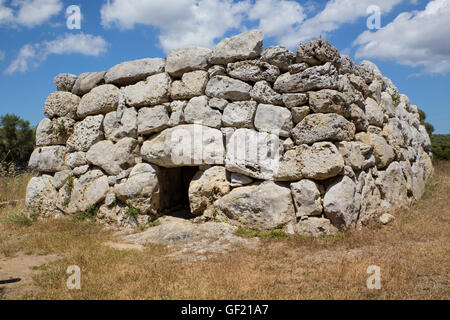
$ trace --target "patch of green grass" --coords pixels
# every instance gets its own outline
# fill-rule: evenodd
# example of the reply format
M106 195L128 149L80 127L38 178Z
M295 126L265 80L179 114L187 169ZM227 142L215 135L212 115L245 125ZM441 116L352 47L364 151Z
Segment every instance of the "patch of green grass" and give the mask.
M57 128L57 134L62 137L67 137L68 135L68 131L64 124L65 123L60 122Z
M89 207L85 210L76 212L73 216L73 219L76 221L82 221L86 220L95 221L95 219L99 210L99 207L94 205Z
M35 216L28 217L26 214L18 213L11 212L1 217L0 218L0 222L11 225L11 224L29 227L30 226L32 225L35 220Z
M132 206L133 205L128 204L128 207L127 212L131 217L135 217L135 218L139 216L139 210Z
M70 175L70 176L66 178L65 183L68 187L71 192L72 190L74 185L74 181L75 177L72 175Z
M249 238L253 238L257 237L264 238L269 238L280 239L285 237L288 235L282 230L273 230L269 232L262 232L257 230L247 229L240 227L235 231L235 234L241 236Z
M400 96L397 94L391 94L391 98L394 105L396 108L400 103Z
M155 220L155 221L150 222L146 225L149 227L155 227L161 225L161 222L159 220Z

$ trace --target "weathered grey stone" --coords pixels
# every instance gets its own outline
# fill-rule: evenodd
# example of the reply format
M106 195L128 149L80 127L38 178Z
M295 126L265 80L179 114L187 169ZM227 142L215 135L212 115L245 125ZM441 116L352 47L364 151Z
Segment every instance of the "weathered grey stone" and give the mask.
M309 100L310 108L316 113L335 113L340 115L346 118L349 118L351 114L351 107L347 102L343 94L339 92L334 90L325 89L315 92L309 92Z
M385 225L388 224L394 220L395 220L395 217L388 213L386 213L382 214L379 218L379 221L383 224Z
M249 129L240 128L234 132L227 144L225 162L227 171L239 173L258 179L271 179L278 170L279 154L280 144L278 136L263 132L259 132Z
M283 102L286 107L291 108L298 107L307 104L309 100L308 95L304 93L294 93L292 94L283 94L282 97Z
M370 126L365 113L364 110L353 104L351 105L350 106L350 119L354 124L357 132L358 131L367 131Z
M263 81L256 82L252 89L250 93L251 98L258 102L262 103L278 105L282 105L283 104L283 100L281 95L274 91L270 85L267 81L263 80Z
M351 58L347 55L341 55L340 64L339 74L353 74L355 71L355 66Z
M290 74L294 74L302 72L312 66L308 65L310 64L304 63L296 63L288 67L288 70Z
M187 48L177 49L170 52L167 57L167 62L165 70L173 77L181 77L184 73L197 70L206 70L208 65L208 60L211 53L211 50L207 48L197 47L189 47Z
M160 194L158 178L158 171L156 167L146 163L141 163L134 166L128 178L123 182L114 186L114 192L118 199L129 204L138 210L141 215L151 215L155 217L159 216L158 211L160 208Z
M381 193L382 198L386 200L390 203L392 209L404 207L408 206L410 202L408 198L407 187L407 182L404 175L402 166L397 162L392 162L385 171L379 171L378 176L375 182L379 189Z
M58 190L65 184L68 178L72 175L72 171L67 169L55 173L54 177L53 178L53 183L54 187Z
M218 98L211 98L209 101L209 106L212 108L217 109L223 111L228 104L228 101L224 99Z
M239 128L253 128L253 119L256 111L257 103L254 101L238 101L240 102L229 103L224 110L222 118L222 122L224 126L227 126Z
M336 227L340 229L346 229L355 224L357 219L361 200L360 195L356 193L356 185L348 176L342 176L328 187L325 194L323 202L324 212L326 217L331 220L331 223Z
M130 85L123 88L123 92L125 96L126 102L129 106L134 107L138 107L155 105L170 101L169 100L169 93L172 80L167 73L161 73L148 77L145 81L141 81L133 85Z
M336 145L345 162L345 165L349 166L355 171L363 169L367 159L366 157L370 157L372 148L372 147L366 144L363 148L365 155L361 149L363 143L359 142L352 142L342 141L336 143Z
M238 35L231 38L226 38L220 41L213 50L209 59L210 64L225 64L242 60L258 58L261 54L263 46L263 35L261 31L256 30L252 30Z
M363 60L361 63L356 66L356 74L363 78L366 82L367 84L371 83L374 79L379 78L377 79L382 79L383 77L380 71L376 65L372 62L367 60Z
M335 176L341 172L344 166L344 161L337 149L331 142L319 142L312 145L313 146L303 145L297 147L300 162L302 165L301 172L303 177L318 180L324 180Z
M118 106L119 102L119 89L113 85L109 84L105 84L94 88L88 93L83 96L79 104L77 109L77 113L78 117L83 118L90 115L103 114L116 110Z
M231 190L229 181L227 180L227 176L225 168L221 166L214 166L206 170L197 172L190 183L188 192L191 214L195 215L208 214L207 211L210 211L214 210L213 205L214 202L226 194Z
M382 82L381 80L380 80L375 80L368 86L370 93L371 96L378 104L381 103ZM408 99L408 103L409 105L409 101Z
M64 117L59 118L52 120L45 118L38 124L36 131L36 146L64 145L71 134L72 134L75 121L72 119Z
M76 115L77 108L80 101L79 97L69 92L58 91L50 94L46 100L44 106L44 113L47 117L51 118L58 117L63 117L74 118Z
M238 187L242 186L247 185L253 182L253 179L244 175L237 173L232 172L230 176L230 186L233 187Z
M73 181L73 189L70 196L70 201L65 211L71 214L75 213L78 211L83 211L102 202L109 190L108 178L99 170L91 170Z
M290 184L292 195L297 217L306 216L319 216L322 214L322 210L321 197L320 192L315 182L307 179L303 179L298 182Z
M383 112L381 108L376 101L371 98L367 98L366 100L365 113L367 117L369 124L381 127L383 126Z
M66 73L62 73L57 75L54 79L54 84L58 91L62 91L71 92L76 80L77 80L78 76L71 74Z
M373 221L388 210L390 209L389 203L381 198L381 194L378 188L375 183L375 177L374 179L371 169L364 179L362 188L361 193L361 206L359 218L360 223L364 225L368 224L371 221Z
M283 137L289 137L291 131L293 126L292 121L292 116L290 111L286 108L278 106L267 104L259 104L256 111L254 123L255 127L260 131L271 132Z
M33 213L38 214L44 216L54 216L61 213L56 206L56 202L58 195L57 191L53 184L53 177L46 175L40 176L31 178L31 179L27 186L26 195L26 204L29 210Z
M122 170L132 166L135 164L134 152L137 146L137 140L127 137L120 140L115 144L108 140L101 141L93 145L89 150L86 155L87 160L92 164L102 168L107 173L110 175L118 175Z
M310 108L307 106L303 106L299 107L292 107L291 110L292 115L293 123L296 124L302 121L310 112Z
M122 115L118 111L113 111L105 115L103 123L105 137L110 140L114 141L118 141L122 138L127 137L137 138L137 113L135 108L124 108Z
M65 159L65 165L71 168L72 169L76 167L81 166L87 164L86 153L84 152L72 152L74 153L68 153Z
M319 40L315 40L309 41L299 45L297 48L296 61L298 63L305 62L311 65L319 65L328 62L332 62L335 66L339 66L341 62L341 57L337 49L325 40L321 39Z
M216 202L215 205L218 211L224 214L233 221L247 228L261 230L270 230L283 228L287 224L291 222L295 219L294 207L292 203L291 193L289 188L273 182L269 181L257 185L253 185L236 188Z
M370 133L361 132L355 135L355 141L360 141L373 147L373 155L375 156L376 164L377 168L380 169L385 167L391 162L395 159L395 154L393 148L387 144L386 140L382 137L378 135Z
M296 231L299 235L317 237L322 236L328 236L336 234L338 231L331 223L329 219L323 218L312 217L308 217L300 220L296 226Z
M227 72L231 77L246 81L256 82L264 80L270 82L274 82L280 74L278 67L277 67L265 62L257 60L250 60L246 61L243 61L227 64Z
M95 116L88 116L82 121L75 124L73 133L68 139L66 145L69 152L78 151L88 151L91 146L105 137L102 130L102 124L104 117L103 115L97 115Z
M30 157L28 165L29 168L36 169L42 172L56 172L65 169L64 165L66 152L66 147L62 146L49 146L45 147L39 147L34 150Z
M284 47L280 46L271 46L264 50L261 57L261 60L269 63L273 65L278 67L279 69L284 71L288 71L289 66L295 63L295 54L290 51Z
M307 69L302 72L294 74L286 73L279 76L274 85L274 89L279 92L286 93L306 92L307 91L325 89L338 89L338 75L334 66L330 63L326 63L325 65L312 67Z
M90 91L95 87L97 86L105 83L104 79L105 71L101 71L103 72L88 72L80 74L80 75L75 82L74 87L73 85L72 93L79 96L82 96Z
M90 166L87 164L85 165L84 165L76 167L72 170L72 174L77 177L78 177L84 174L89 170Z
M327 114L318 113L320 114L311 114L307 116L299 123L295 127L292 131L293 138L297 145L305 143L308 144L323 140L338 141L349 141L354 138L355 130L355 125L339 115L331 113Z
M170 107L171 112L169 122L169 126L175 126L184 123L184 109L188 102L184 101L175 101L171 102Z
M225 76L227 75L225 67L220 65L214 65L208 69L209 78L212 78L219 75Z
M165 60L160 58L145 58L143 59L123 62L116 65L109 69L106 73L104 77L106 83L110 83L121 86L133 84L146 79L147 77L155 74L164 72L165 64Z
M248 100L250 97L250 91L252 88L250 85L242 81L234 79L224 76L217 76L209 80L205 92L208 97L216 98L220 98L227 99L233 101Z
M205 71L195 71L183 74L181 81L174 81L171 86L170 93L171 98L175 100L189 99L193 97L203 95L208 81L208 73Z
M190 100L184 110L184 119L186 123L196 123L204 125L209 127L218 128L221 126L221 122L222 114L217 110L211 108L208 104L208 98L205 96L201 96L199 97L195 97Z
M224 162L224 156L225 152L223 144L223 137L221 131L219 130L196 124L188 124L166 129L154 137L144 142L141 148L141 154L144 160L168 168L186 166L196 166L209 164L214 165L222 165Z
M170 118L166 108L163 104L151 107L146 107L139 109L138 116L138 123L137 130L138 134L149 134L161 131L169 126L169 122Z

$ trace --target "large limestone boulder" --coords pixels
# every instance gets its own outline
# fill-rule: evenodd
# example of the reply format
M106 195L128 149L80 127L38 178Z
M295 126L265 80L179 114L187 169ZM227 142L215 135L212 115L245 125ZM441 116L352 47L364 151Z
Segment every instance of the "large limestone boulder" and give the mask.
M108 140L99 141L90 148L86 155L86 159L92 164L101 168L110 175L118 175L122 170L130 167L135 164L135 156L137 144L137 140L127 137L120 140L115 144L112 141Z
M378 104L376 101L371 98L367 98L366 101L365 113L367 117L368 123L382 128L383 124L384 117L382 109Z
M379 170L385 167L395 159L394 149L388 144L384 138L376 134L370 133L361 132L355 135L356 141L359 141L371 146L373 149L373 154L375 157L376 165Z
M242 61L228 64L227 68L227 72L231 77L239 79L244 81L248 81L255 82L264 80L270 82L274 82L280 74L278 67L277 67L265 62L257 60L252 60L248 61Z
M208 66L208 60L211 53L211 50L207 48L197 47L187 47L189 48L178 49L174 50L168 53L167 60L165 71L169 73L172 77L181 77L184 73L197 70L206 70Z
M317 185L313 180L303 179L298 182L292 183L291 182L290 186L297 217L308 216L320 216L322 213L321 195L319 189Z
M258 82L257 81L250 92L250 95L252 99L258 102L268 104L279 105L283 105L283 99L282 95L281 95L272 89L272 88L268 82L264 80L261 81Z
M27 186L26 193L26 204L31 213L38 214L44 216L53 216L57 215L61 213L56 206L56 202L58 195L57 191L53 184L53 177L48 175L41 175L43 176L35 177L31 178L31 179Z
M226 126L238 128L253 128L253 121L257 106L257 103L254 101L237 101L239 102L230 103L226 106L223 112L222 121L222 125Z
M79 167L87 164L88 162L86 158L86 152L82 152L81 151L77 152L68 153L65 159L65 165L72 169L76 167Z
M220 111L212 108L208 105L208 97L204 96L195 97L190 100L184 110L184 121L187 123L195 123L210 127L217 128L221 127L221 121L222 115Z
M392 208L406 207L410 202L408 198L407 187L407 183L406 179L404 175L402 166L397 162L392 162L385 171L379 171L379 174L376 180L376 184L381 192L382 197L390 203Z
M286 93L282 95L282 99L285 106L289 108L293 108L297 107L302 106L308 103L309 99L308 94L304 93Z
M113 111L105 115L103 123L104 133L106 138L113 141L117 141L124 137L128 137L137 138L138 114L135 108L124 108L123 112L119 111Z
M60 171L64 169L64 165L66 152L66 147L62 146L49 146L45 147L39 147L34 150L30 157L29 163L28 164L29 168L35 169L44 172L55 172Z
M375 183L375 179L372 173L372 169L368 173L364 175L363 180L361 184L363 185L361 192L361 205L359 217L359 222L364 225L370 222L375 220L383 214L390 210L390 204L386 201L382 199L380 191Z
M75 121L73 119L62 117L51 120L45 117L38 125L36 131L36 146L64 145L71 134L72 134Z
M261 60L269 63L273 65L278 67L281 71L288 71L290 65L294 64L296 59L295 54L290 51L284 47L280 46L270 46L262 53Z
M286 108L278 106L267 104L259 104L256 111L254 123L255 127L260 131L269 132L276 134L283 137L289 137L293 126L291 112Z
M338 74L336 68L330 63L326 63L325 65L312 67L296 74L286 73L279 76L274 85L274 89L279 92L286 93L306 92L307 91L325 89L338 89Z
M54 79L54 84L58 91L62 91L71 92L76 80L79 77L73 74L65 73L61 73L63 74L58 74Z
M44 113L47 117L51 118L58 117L63 117L74 118L76 115L78 105L80 102L80 98L75 95L69 92L59 91L50 94L46 100L44 106Z
M351 108L346 99L345 95L335 90L326 89L315 92L309 92L309 104L311 109L316 113L336 113L348 119L351 115Z
M242 226L249 229L266 230L280 229L295 220L294 208L292 201L291 192L289 188L270 181L268 181L257 185L253 185L236 188L216 202L215 206L219 212L225 214L228 218Z
M338 229L332 225L329 219L316 217L305 217L298 222L296 226L296 232L300 235L312 237L327 236L333 235L337 233Z
M263 46L263 35L261 31L256 30L252 30L238 35L231 38L226 38L220 41L213 50L209 59L210 64L225 64L242 60L258 58L261 54Z
M253 88L248 84L239 80L224 76L215 76L214 78L210 79L207 85L205 93L208 97L217 98L227 99L233 101L248 100L250 97L250 90Z
M138 210L141 215L151 215L155 217L158 215L158 210L160 207L160 194L158 178L158 171L155 166L145 163L140 163L133 167L128 178L124 182L114 185L114 192L118 199L132 206Z
M206 86L208 82L208 72L199 70L201 71L196 71L190 72L183 74L182 79L173 82L170 89L170 95L173 100L177 100L188 99L192 98L196 96L200 96L204 94Z
M83 211L102 202L109 190L108 178L99 170L91 170L73 181L73 190L71 191L70 200L65 212L72 214L78 211Z
M336 145L338 149L344 160L346 166L350 166L354 171L357 171L371 167L375 165L375 158L372 153L373 147L365 144L361 142L357 142L351 141L349 142L345 141L337 142Z
M196 173L189 185L189 192L188 190L191 214L198 215L204 214L209 215L214 210L213 205L214 202L226 194L231 190L230 183L227 178L226 169L222 166L214 166L203 171L201 170Z
M133 85L130 85L123 88L123 92L125 96L126 102L129 106L134 107L150 106L168 102L170 94L169 93L172 80L167 73L162 73L150 76L144 81L141 81Z
M298 46L297 49L296 59L297 63L305 62L311 65L318 65L330 62L337 66L340 66L341 57L337 49L325 40L322 39L318 40L314 40L303 43Z
M319 141L327 140L332 141L349 141L354 138L355 130L355 125L347 120L343 117L337 114L331 113L326 114L320 113L315 114L311 114L307 116L299 123L295 127L292 131L292 135L296 144L310 144Z
M258 132L250 129L239 128L231 136L227 144L226 151L225 164L228 171L243 174L258 179L272 179L278 170L280 142L277 135L262 132Z
M116 110L119 104L119 89L113 85L109 84L105 84L97 87L93 89L88 93L83 96L79 104L77 109L77 113L78 117L83 118L90 115L103 114Z
M356 185L348 176L342 176L328 187L324 196L323 203L324 211L326 218L330 219L332 224L339 229L346 229L355 224L358 217L361 201L360 195L356 191Z
M165 60L160 58L146 58L142 59L123 62L116 65L109 69L104 76L105 82L121 86L133 84L142 80L145 80L147 77L155 74L164 72L165 64Z
M146 107L139 109L138 115L138 119L137 130L138 134L149 134L161 131L169 126L170 119L168 114L167 109L164 105L158 105L150 107Z
M225 147L224 149L222 131L197 124L186 124L172 128L166 129L157 135L144 142L141 148L141 154L144 160L163 167L169 168L185 166L195 166L212 164L223 165L224 161Z
M104 77L106 72L102 71L103 72L89 72L80 74L80 75L75 82L74 87L73 85L72 93L79 96L82 96L90 91L97 86L105 83Z
M104 117L103 115L97 115L95 116L88 116L83 120L75 124L73 133L68 139L66 145L67 149L71 152L76 151L80 151L87 152L91 146L104 138L104 134L102 128L102 124Z

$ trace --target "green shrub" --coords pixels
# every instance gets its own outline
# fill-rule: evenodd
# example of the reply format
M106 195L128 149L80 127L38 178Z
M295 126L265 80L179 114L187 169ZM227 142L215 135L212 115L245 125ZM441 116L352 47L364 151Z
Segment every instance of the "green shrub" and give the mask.
M435 158L441 160L450 160L450 134L435 134L431 136L432 148L432 152Z
M4 223L5 224L13 224L18 225L30 227L36 219L36 217L34 216L28 217L27 215L19 213L10 212L4 216L0 217L0 222Z
M93 205L82 211L78 211L73 215L73 219L77 221L82 221L87 220L94 221L96 217L99 210L99 207L95 205Z

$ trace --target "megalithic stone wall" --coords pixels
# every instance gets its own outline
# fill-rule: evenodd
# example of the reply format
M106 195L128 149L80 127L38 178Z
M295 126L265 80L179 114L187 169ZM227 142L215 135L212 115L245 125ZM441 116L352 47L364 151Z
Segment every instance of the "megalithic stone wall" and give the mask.
M190 213L201 221L216 219L248 228L263 230L279 229L306 234L330 233L365 224L396 208L409 205L423 195L425 183L433 171L430 155L430 140L424 127L420 125L418 110L372 62L364 61L357 65L325 40L316 40L300 44L295 54L280 46L263 49L262 32L254 30L223 40L213 49L192 47L171 51L166 59L150 58L120 63L107 71L86 73L80 75L60 74L54 79L58 91L49 95L44 106L46 118L37 126L36 147L28 164L41 173L28 184L26 201L30 211L43 216L71 215L81 211L97 212L97 220L121 226L145 224L165 214L183 200L183 190L189 199Z

